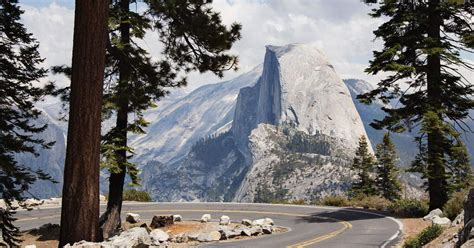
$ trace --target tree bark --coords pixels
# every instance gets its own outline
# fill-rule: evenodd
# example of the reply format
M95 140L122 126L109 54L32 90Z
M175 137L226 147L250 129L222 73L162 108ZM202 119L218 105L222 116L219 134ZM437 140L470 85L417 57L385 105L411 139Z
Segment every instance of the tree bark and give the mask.
M444 134L442 130L431 127L431 132L427 134L428 161L428 188L430 200L430 209L442 208L448 199L445 176L444 141ZM441 59L439 54L430 54L427 58L427 96L430 110L438 114L438 118L443 119L443 115L439 112L442 108L441 97L442 90L441 79ZM439 0L434 0L429 3L428 31L428 36L435 42L440 42L441 38L440 35L442 20L439 12L437 9L440 3Z
M81 0L76 0L75 12L71 88L67 146L62 199L61 226L59 247L83 240L92 241L99 241L100 237L98 220L99 214L99 173L100 149L102 91L105 63L105 55L109 1Z
M109 179L109 194L106 212L101 217L101 221L102 234L105 239L113 235L122 222L120 217L123 198L123 191L126 173L127 153L125 149L120 149L115 153L121 171L117 173L111 173ZM120 147L127 147L127 133L129 104L128 93L128 88L130 79L131 71L129 62L124 59L127 56L122 56L119 62L119 84L117 93L119 97L116 124L117 134L120 139L116 145ZM130 25L126 20L122 20L120 26L121 40L125 53L130 46ZM122 0L120 3L120 7L123 13L127 13L129 9L130 0Z

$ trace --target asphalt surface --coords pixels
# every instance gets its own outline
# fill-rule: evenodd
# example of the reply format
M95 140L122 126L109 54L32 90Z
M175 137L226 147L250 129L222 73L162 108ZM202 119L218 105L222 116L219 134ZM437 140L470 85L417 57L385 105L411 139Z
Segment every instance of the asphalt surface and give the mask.
M123 209L123 213L131 212L140 214L142 220L149 222L154 215L162 215L179 214L183 216L184 220L192 220L199 219L205 213L211 214L213 220L217 221L221 215L228 215L232 221L239 221L243 219L256 219L268 217L273 219L276 225L289 228L289 231L281 234L267 235L255 239L229 242L222 242L202 245L201 247L250 247L267 248L285 247L289 248L312 247L338 248L355 247L392 247L398 242L401 226L397 220L376 213L353 209L324 207L264 204L214 203L125 203ZM15 216L19 219L15 222L22 230L32 229L47 223L59 223L60 215L60 208L46 208L29 211L19 211Z

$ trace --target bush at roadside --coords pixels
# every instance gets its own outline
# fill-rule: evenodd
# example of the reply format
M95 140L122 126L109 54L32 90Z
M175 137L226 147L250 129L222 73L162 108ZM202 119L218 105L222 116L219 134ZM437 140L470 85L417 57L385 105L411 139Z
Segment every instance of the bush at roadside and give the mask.
M421 217L425 216L428 212L429 207L427 201L423 200L413 199L401 199L392 203L388 206L388 210L395 215L399 217Z
M439 225L433 225L426 228L420 233L414 237L411 238L406 241L405 242L403 247L406 248L420 248L435 239L442 234L444 228Z
M465 191L455 192L445 205L443 207L443 212L444 216L452 220L453 220L457 217L456 216L460 214L464 207L463 206L464 199L468 192L466 189Z
M322 198L317 202L318 205L329 206L334 206L339 207L350 206L349 199L348 201L347 197L339 195L330 195Z
M123 193L123 201L130 201L147 202L151 202L152 200L148 192L135 190L136 189L128 189L130 190L125 190Z

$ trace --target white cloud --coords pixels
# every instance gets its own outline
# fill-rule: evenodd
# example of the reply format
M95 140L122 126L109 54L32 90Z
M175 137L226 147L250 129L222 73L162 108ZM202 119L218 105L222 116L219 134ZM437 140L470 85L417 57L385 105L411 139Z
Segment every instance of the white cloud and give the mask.
M216 11L220 12L224 23L228 25L234 22L242 23L242 39L235 44L231 52L239 56L240 64L238 72L230 71L225 73L224 79L230 79L241 73L245 72L263 62L265 50L265 45L283 45L291 43L308 43L316 45L325 53L342 78L359 78L375 83L382 77L367 75L364 70L372 56L372 50L380 48L380 42L374 42L373 30L381 23L381 19L374 19L369 16L370 7L358 1L348 0L214 0L213 6ZM70 64L72 51L73 25L74 11L70 8L54 3L43 7L23 5L25 12L22 19L28 29L40 42L40 52L46 59L45 66L64 64ZM194 89L204 84L217 82L222 80L210 73L203 74L192 73L188 76L190 83L186 91ZM159 57L161 49L156 33L149 33L143 43L150 52L152 56Z
M22 5L21 8L25 11L21 18L27 29L40 42L39 50L42 57L46 59L43 65L46 68L57 65L70 64L72 57L73 23L74 25L74 10L53 3L46 7L34 7L27 5ZM60 84L68 81L64 77L56 76L50 76L49 78L42 80L42 82L50 80L56 81Z

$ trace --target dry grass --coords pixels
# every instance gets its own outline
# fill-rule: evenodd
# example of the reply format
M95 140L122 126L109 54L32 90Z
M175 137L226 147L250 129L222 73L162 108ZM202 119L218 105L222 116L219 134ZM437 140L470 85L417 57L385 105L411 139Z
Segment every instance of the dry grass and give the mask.
M399 219L401 220L404 226L404 230L403 239L406 240L410 238L415 236L422 231L422 230L431 225L431 221L426 221L420 218L403 218Z

